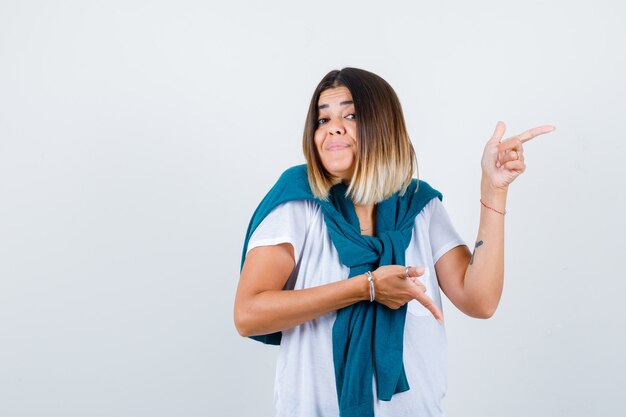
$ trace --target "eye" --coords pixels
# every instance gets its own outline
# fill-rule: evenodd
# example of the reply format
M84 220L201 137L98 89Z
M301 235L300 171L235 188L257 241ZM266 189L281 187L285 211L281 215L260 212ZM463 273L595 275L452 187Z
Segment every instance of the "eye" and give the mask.
M353 113L349 113L351 114L348 114L345 118L349 120L354 120L356 119L356 115Z
M328 121L328 119L326 118L319 118L317 121L317 125L322 125Z

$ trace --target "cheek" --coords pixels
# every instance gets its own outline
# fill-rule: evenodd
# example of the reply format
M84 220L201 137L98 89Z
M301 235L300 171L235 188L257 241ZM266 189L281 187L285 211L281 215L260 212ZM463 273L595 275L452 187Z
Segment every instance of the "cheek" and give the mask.
M313 137L315 146L318 151L318 153L321 149L322 144L324 139L324 134L318 128L314 134L314 136Z
M353 140L356 145L357 141L357 129L356 124L354 124L347 128L348 133L349 135Z

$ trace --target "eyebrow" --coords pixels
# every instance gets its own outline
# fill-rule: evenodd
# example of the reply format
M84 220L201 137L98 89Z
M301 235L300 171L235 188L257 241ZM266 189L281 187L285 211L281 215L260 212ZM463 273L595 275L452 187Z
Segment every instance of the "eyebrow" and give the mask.
M351 100L347 100L349 101L343 101L339 103L340 106L349 105L349 104L353 104L353 101ZM329 108L330 107L329 104L323 104L316 107L319 109Z

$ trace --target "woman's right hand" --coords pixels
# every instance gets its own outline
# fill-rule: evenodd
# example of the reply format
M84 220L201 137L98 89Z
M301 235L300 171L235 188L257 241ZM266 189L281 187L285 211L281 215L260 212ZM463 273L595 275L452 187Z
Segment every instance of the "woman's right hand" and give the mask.
M406 267L398 265L386 265L378 268L372 274L374 280L375 298L376 301L392 309L397 309L414 299L421 303L425 308L429 310L440 323L443 323L443 314L431 298L426 295L426 288L417 278L425 273L424 267L408 267L409 276L406 275Z

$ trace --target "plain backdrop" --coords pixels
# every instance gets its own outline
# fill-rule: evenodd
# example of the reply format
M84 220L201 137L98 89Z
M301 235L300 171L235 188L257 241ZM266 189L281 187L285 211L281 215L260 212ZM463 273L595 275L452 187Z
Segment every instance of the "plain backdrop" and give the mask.
M232 310L244 233L255 206L284 169L303 162L300 143L306 110L314 87L329 70L351 65L383 76L398 92L418 158L420 177L441 191L451 219L469 246L473 247L479 220L480 155L498 120L506 121L510 135L541 124L556 124L557 131L525 144L527 171L511 186L507 205L505 290L497 313L489 321L467 318L446 300L444 307L449 345L449 390L443 404L448 417L626 416L626 404L619 399L626 385L626 327L624 247L625 182L626 7L623 1L484 1L217 1L64 1L0 0L0 417L49 417L272 416L275 348L239 337L233 325Z

